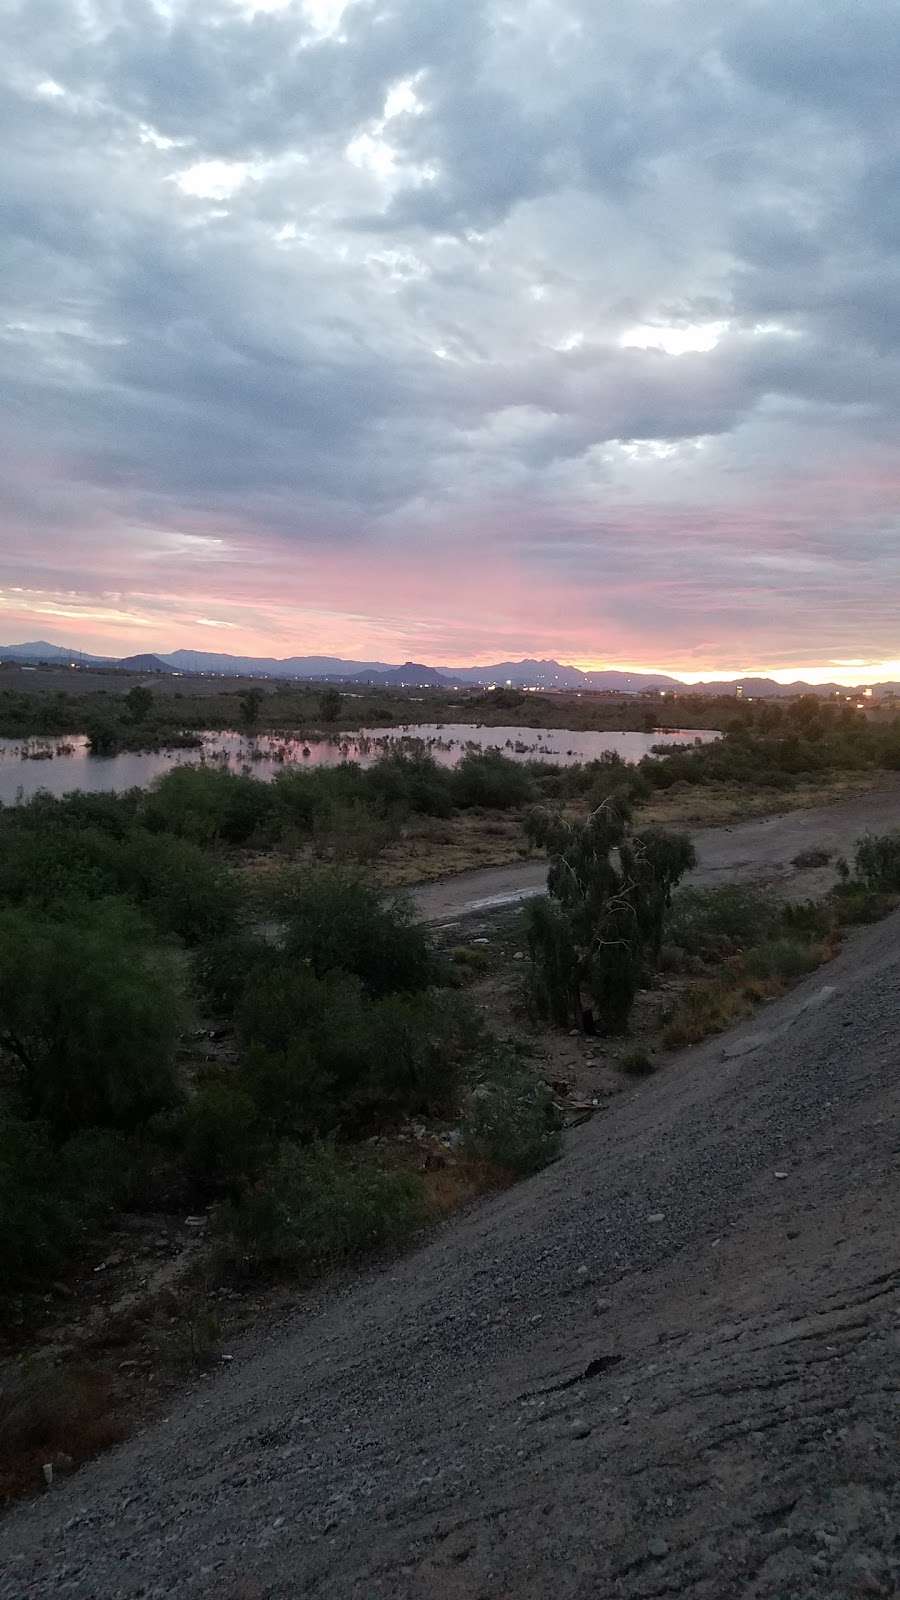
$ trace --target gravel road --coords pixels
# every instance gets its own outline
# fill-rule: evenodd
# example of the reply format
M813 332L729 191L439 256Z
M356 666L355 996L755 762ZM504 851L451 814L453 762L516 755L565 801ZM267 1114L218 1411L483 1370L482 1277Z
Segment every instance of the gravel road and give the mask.
M855 937L833 963L739 1029L679 1056L572 1135L560 1162L453 1223L401 1262L326 1299L316 1311L236 1352L230 1368L183 1399L171 1416L0 1523L0 1595L5 1600L115 1600L171 1596L231 1600L597 1600L672 1595L702 1600L833 1600L900 1593L898 1134L900 998L900 913Z
M836 804L756 819L739 825L693 830L691 834L698 856L698 867L687 881L706 886L720 881L783 880L796 876L792 858L813 847L851 856L855 842L864 831L883 832L900 825L900 778L888 780L875 789ZM421 918L429 922L451 922L462 917L498 909L544 892L547 866L542 860L462 873L436 883L422 885L411 892ZM800 893L818 894L833 881L833 872L803 875Z

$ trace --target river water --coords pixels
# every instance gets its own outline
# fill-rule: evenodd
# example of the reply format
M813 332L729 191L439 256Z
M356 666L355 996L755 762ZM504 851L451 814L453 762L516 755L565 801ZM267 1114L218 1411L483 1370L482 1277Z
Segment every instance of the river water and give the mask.
M178 764L216 764L267 779L291 764L309 768L352 761L368 766L390 749L426 750L442 765L454 766L468 750L494 748L514 760L536 760L568 765L595 759L605 751L614 751L629 763L637 762L654 746L716 739L716 732L685 730L652 733L575 731L570 730L462 725L412 724L306 741L282 734L202 733L202 748L119 753L111 756L91 755L84 737L0 739L0 803L15 804L41 790L57 795L75 790L106 792L145 786Z

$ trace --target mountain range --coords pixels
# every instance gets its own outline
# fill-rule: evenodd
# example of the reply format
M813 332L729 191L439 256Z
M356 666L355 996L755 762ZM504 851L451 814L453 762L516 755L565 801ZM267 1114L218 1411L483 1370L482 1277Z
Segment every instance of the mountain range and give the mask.
M120 658L100 656L42 641L0 646L0 661L108 667L139 673L174 673L340 682L383 687L428 687L435 688L507 686L551 690L597 690L618 693L642 693L663 690L685 694L736 694L738 689L746 696L785 698L811 692L823 696L848 692L846 685L828 684L813 686L799 680L785 686L767 678L749 677L730 682L715 680L687 686L674 676L658 673L628 673L617 669L587 671L549 659L508 661L482 666L436 668L422 663L363 662L328 656L296 656L282 659L231 655L182 649L163 654L144 653ZM900 683L874 685L874 695L900 692Z

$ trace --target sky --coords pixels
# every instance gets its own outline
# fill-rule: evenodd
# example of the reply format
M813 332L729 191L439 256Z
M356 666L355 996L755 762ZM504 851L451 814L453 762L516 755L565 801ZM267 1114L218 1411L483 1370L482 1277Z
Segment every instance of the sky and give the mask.
M186 648L271 655L313 654L458 665L538 654L589 666L647 667L698 677L743 671L857 683L900 674L900 11L897 0L264 0L9 0L0 10L0 396L0 643L42 638L109 653Z

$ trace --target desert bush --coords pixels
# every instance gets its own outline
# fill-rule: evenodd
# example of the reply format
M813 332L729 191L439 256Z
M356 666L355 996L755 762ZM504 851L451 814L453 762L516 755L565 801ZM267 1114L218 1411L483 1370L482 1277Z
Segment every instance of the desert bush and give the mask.
M275 803L271 785L249 776L236 774L217 766L186 765L176 767L155 781L144 800L140 820L153 832L170 832L204 846L221 842L238 845L263 832L271 819Z
M386 1111L393 1109L407 1113L434 1115L451 1111L458 1100L460 1089L469 1064L485 1046L485 1028L478 1014L463 996L439 990L413 995L390 995L373 1006L368 1023L365 1079L356 1098L364 1108L367 1103Z
M224 1186L232 1190L244 1177L256 1175L263 1153L256 1106L250 1094L238 1082L219 1080L205 1084L195 1092L178 1117L178 1132L186 1171L193 1182L204 1188L213 1189Z
M544 1166L559 1153L560 1133L549 1088L528 1065L519 1060L512 1051L497 1048L471 1090L462 1121L464 1147L470 1155L517 1175L526 1175Z
M130 822L121 828L106 828L87 817L82 827L71 814L49 811L44 827L18 824L3 817L0 827L0 900L8 904L33 903L63 909L69 901L121 896L138 904L161 932L174 933L192 945L223 933L234 920L238 900L234 880L196 845L170 836L154 835Z
M768 982L791 983L820 965L824 953L822 947L798 938L784 935L763 942L752 949L745 955L745 967L750 976Z
M673 1008L663 1030L662 1041L666 1048L679 1049L699 1042L711 1034L723 1031L748 1014L751 1008L751 1002L740 984L714 981L695 985L685 991Z
M490 968L490 957L487 950L482 947L467 945L458 945L448 950L448 957L454 966L463 968L475 975L483 973Z
M505 809L526 805L533 797L533 781L526 767L494 751L468 751L452 773L451 795L456 805L464 809L479 807L494 809Z
M683 888L674 893L665 921L665 939L688 954L706 959L716 959L747 947L767 937L778 921L779 909L770 899L755 888L734 884L726 884L712 889Z
M325 690L321 696L319 703L319 714L323 721L330 723L336 721L340 716L344 701L343 696L337 689L332 687Z
M652 1074L655 1069L655 1063L646 1049L637 1048L623 1054L619 1059L618 1064L621 1070L630 1076L644 1076Z
M59 1182L56 1156L48 1126L6 1116L0 1122L0 1283L11 1289L51 1271L63 1258L77 1227L76 1220L67 1206L65 1192Z
M837 886L833 892L832 901L838 926L866 925L880 920L897 905L896 896L888 892L870 889L866 885L852 881Z
M530 997L539 1016L545 1017L559 1026L566 1026L572 1019L578 1003L578 950L572 925L563 908L548 896L527 901L524 910L526 937L531 961L530 978Z
M301 1148L284 1143L273 1167L262 1179L244 1190L238 1201L224 1206L219 1223L225 1251L232 1260L252 1268L289 1262L310 1269L330 1267L361 1254L403 1244L425 1219L424 1186L416 1173L386 1171L372 1161L353 1158L328 1143Z
M237 1020L245 1051L241 1078L270 1137L310 1138L337 1130L350 1131L370 1121L375 1112L427 1113L450 1109L456 1100L469 1057L482 1047L483 1029L475 1011L462 996L442 990L369 998L359 980L336 972L319 979L307 968L295 968L285 960L273 963L248 990Z
M283 834L293 829L301 835L311 834L317 818L336 806L347 806L358 802L365 804L368 796L367 775L356 763L342 762L336 766L311 769L288 768L277 774L269 787L273 797L274 827Z
M142 685L134 685L124 697L124 704L132 721L139 724L144 723L154 707L154 696L150 689Z
M60 1145L48 1123L5 1115L0 1118L0 1301L4 1292L37 1285L61 1266L81 1238L130 1198L135 1179L132 1160L135 1153L124 1137L103 1129L87 1129Z
M284 951L293 962L307 965L318 978L337 970L357 976L372 996L420 990L435 982L440 971L427 930L413 920L411 904L400 896L387 896L352 873L322 869L289 878L280 898L279 909L284 925Z
M22 907L0 912L0 1050L11 1072L14 1097L27 1116L47 1120L59 1135L89 1126L133 1127L175 1097L174 1052L187 1012L182 964L173 952L153 942L144 923L128 907L114 902L74 903L67 905L65 919Z
M807 900L808 901L787 903L781 908L779 925L788 934L796 938L823 941L832 933L835 923L835 915L832 902L828 900L823 901Z
M857 841L854 860L857 877L871 890L900 891L900 829L879 836L867 834Z
M550 857L547 902L531 901L525 908L526 928L531 956L531 994L537 1010L560 1024L570 1019L590 1030L594 1026L594 1011L607 1031L624 1030L642 975L654 965L660 949L664 921L674 885L694 861L693 847L685 836L650 830L633 835L628 828L628 810L621 798L598 807L585 824L568 823L548 814L530 813L526 820L531 839L546 846Z
M409 812L437 817L449 817L453 807L452 795L453 777L448 769L439 767L432 756L417 752L394 752L383 757L370 768L366 774L368 790L384 811Z
M332 801L315 815L312 828L313 841L316 854L339 864L355 863L362 864L372 861L399 835L399 824L395 815L388 816L379 813L363 800L357 799L348 802Z
M832 858L833 852L825 849L817 848L810 848L797 854L792 861L792 865L799 870L804 870L818 868L826 866Z
M108 867L115 879L116 892L134 901L161 932L174 934L191 947L226 938L235 926L240 898L236 878L189 840L167 835L155 835L143 828L134 828L116 848Z
M273 959L272 942L247 929L237 928L208 940L196 953L194 960L194 973L200 992L216 1014L228 1018L232 1017L248 987L252 983L259 968Z

